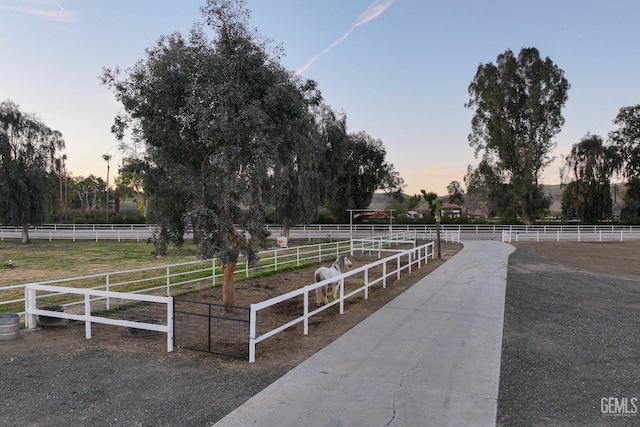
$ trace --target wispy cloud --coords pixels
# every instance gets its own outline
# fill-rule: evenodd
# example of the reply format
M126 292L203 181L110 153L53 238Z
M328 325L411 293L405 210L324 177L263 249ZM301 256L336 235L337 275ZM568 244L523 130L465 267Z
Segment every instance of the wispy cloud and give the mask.
M396 1L394 0L375 0L359 17L353 25L340 37L325 49L314 56L300 68L295 73L299 75L305 71L321 56L327 53L346 40L355 29L379 17L390 6Z
M35 16L49 20L63 22L74 22L78 20L80 16L80 13L76 11L66 9L58 2L51 0L29 0L13 1L9 0L0 2L0 10L6 10Z

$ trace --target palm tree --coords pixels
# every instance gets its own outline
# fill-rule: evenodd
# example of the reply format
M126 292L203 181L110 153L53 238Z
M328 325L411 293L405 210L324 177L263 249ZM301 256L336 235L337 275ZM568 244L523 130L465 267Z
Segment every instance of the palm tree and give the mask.
M106 187L106 206L105 204L106 212L106 220L108 223L109 219L109 210L108 206L109 202L109 180L110 162L112 155L105 154L101 157L107 162L107 166Z

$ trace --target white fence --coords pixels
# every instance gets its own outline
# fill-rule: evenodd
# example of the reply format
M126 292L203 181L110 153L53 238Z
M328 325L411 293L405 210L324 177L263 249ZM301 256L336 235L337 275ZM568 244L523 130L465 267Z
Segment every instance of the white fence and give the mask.
M309 293L337 279L332 279L312 284L272 299L256 304L251 304L249 345L250 361L255 361L255 347L257 343L299 322L304 322L304 333L308 335L308 318L339 303L340 313L344 313L344 300L361 293L367 300L370 287L379 283L385 289L389 277L395 275L398 280L405 269L409 274L413 268L420 268L427 263L429 257L434 258L434 242L416 247L415 232L401 232L373 238L355 239L344 242L299 247L287 249L288 253L273 250L271 266L275 269L292 264L300 266L302 261L307 260L319 261L330 256L333 260L339 253L378 252L378 260L374 262L344 273L337 278L340 282L339 297L328 304L309 312ZM131 285L133 281L114 283L109 282L114 275L134 272L138 273L146 269L141 269L107 274L5 287L0 289L24 288L24 308L25 324L28 329L35 328L37 315L85 322L85 337L91 339L91 323L98 323L167 333L167 351L172 351L174 338L173 327L173 298L168 296L145 295L134 292L114 292L111 287L127 284ZM96 310L106 307L97 303L106 301L107 311L110 299L139 301L166 304L166 325L103 317L95 314ZM304 295L304 310L302 316L256 338L257 322L257 315L259 311L299 295ZM61 312L38 309L38 301L62 296L68 299L70 295L82 295L79 301L66 302L65 307L73 306L72 312ZM83 279L106 279L106 284L91 288L55 286L53 284ZM344 279L359 274L363 275L362 286L345 294ZM178 265L164 267L167 276L157 276L167 281L166 288L167 295L176 283L171 283L171 277L180 276L183 272L171 274L169 269ZM387 248L387 246L407 244L412 244L413 248L405 250ZM382 267L382 274L376 278L370 275L371 269ZM380 260L381 252L390 252L395 253ZM159 289L155 285L137 292ZM387 268L388 263L395 261L395 268ZM215 265L210 270L215 281ZM20 300L7 301L15 303ZM190 283L191 279L182 283Z
M108 224L66 225L54 224L49 224L29 228L30 238L34 240L79 240L144 241L150 237L155 225L130 224L124 225ZM358 225L342 224L297 225L290 228L290 239L315 239L346 240L352 237L361 238L390 233L408 231L415 231L421 238L432 240L436 238L436 224L395 224L391 225L377 224ZM640 232L640 226L616 225L581 225L577 224L561 225L533 225L475 224L441 224L442 239L450 241L459 241L461 234L467 238L483 238L492 237L499 238L503 231L528 233L538 231L545 233L551 230L558 230L562 233L596 228L604 230L608 229L618 231L622 230L636 232ZM14 227L0 226L0 240L21 238L21 229ZM282 234L282 227L279 225L265 225L273 240ZM186 238L191 237L187 233Z
M459 242L462 236L467 239L476 239L499 238L507 232L515 237L514 233L532 235L537 233L541 236L557 233L570 235L587 232L591 230L601 230L604 238L606 232L640 233L640 226L616 225L531 225L477 224L441 224L441 238L448 242ZM72 225L49 224L28 229L32 240L76 240L147 241L156 225L130 225L102 224ZM382 234L401 232L416 232L419 239L432 240L436 239L436 224L395 224L391 225L377 224L358 225L342 224L296 225L290 228L290 239L328 239L332 241L376 236ZM21 229L13 227L0 226L0 241L7 239L20 239ZM275 239L283 233L280 225L265 225L267 231L271 233L271 238ZM184 238L189 238L188 233Z
M36 285L51 285L107 291L147 294L153 293L171 296L176 291L193 290L216 285L223 275L221 262L216 259L207 260L128 270L37 282ZM354 248L350 240L286 248L278 248L261 252L259 265L251 266L244 257L238 262L235 276L248 278L253 274L298 267L302 265L322 262L327 259L335 260L338 255L344 253L353 253ZM0 313L3 306L21 304L25 302L24 291L26 284L0 286ZM401 232L375 238L369 241L364 241L359 244L358 250L365 249L378 248L383 240L387 245L415 239L415 232ZM103 309L111 310L111 300L108 294L104 296L95 296L94 301L103 301ZM63 305L68 306L81 305L85 303L81 300L63 300ZM40 299L54 298L56 294L39 296Z
M36 315L81 321L85 321L85 339L91 339L91 323L99 323L162 332L167 333L167 352L173 351L173 298L125 293L65 287L30 284L25 287L26 298L25 307L25 323L28 330L36 327ZM115 319L92 315L92 297L113 298L158 303L166 304L166 325ZM37 291L59 294L73 294L84 295L84 314L76 314L36 309Z
M152 293L169 296L173 294L172 290L198 289L208 286L215 286L222 277L222 263L216 259L207 260L136 269L36 282L35 285L47 285L64 286L72 288L85 288L97 290L147 294ZM240 259L235 272L236 277L249 277L253 273L297 267L309 263L321 262L326 259L335 258L341 253L348 253L351 249L350 241L344 241L296 247L275 249L259 253L261 260L257 267L250 266L245 259ZM24 290L27 284L0 286L0 307L25 303ZM94 301L102 300L106 310L111 309L110 298L107 293L106 296L95 297ZM83 300L64 301L65 306L82 305ZM40 295L40 299L52 298L56 295Z
M343 273L336 277L305 286L301 288L259 303L251 305L250 316L249 361L253 363L255 359L256 344L283 331L288 328L301 322L304 324L304 334L308 335L308 328L309 318L339 303L340 314L344 313L344 301L349 298L360 293L364 293L364 298L367 299L369 288L376 284L381 283L384 289L386 286L387 278L395 274L399 280L402 270L407 269L410 274L414 266L418 268L427 263L429 257L434 258L434 242L426 244L406 250L399 251L395 254L358 268ZM257 336L258 315L259 311L299 296L303 296L303 311L300 316L274 329ZM318 288L335 282L339 280L339 294L338 298L314 310L309 309L309 295ZM362 285L345 295L344 284L345 278L351 277L363 273ZM370 280L369 275L370 270L382 265L382 275L376 279ZM387 263L391 261L396 261L396 269L387 272ZM405 265L401 265L401 261L405 257L407 261ZM354 248L363 248L356 243L353 243Z
M526 229L506 230L502 230L502 241L506 243L516 243L522 241L533 241L537 242L544 241L573 241L577 242L596 241L600 242L605 241L622 241L640 238L640 229L635 227L592 226L566 227L548 227L543 227Z
M145 241L151 236L153 231L156 227L152 225L136 224L119 225L115 224L45 224L47 225L29 227L28 231L30 240L69 240L75 241L80 240L93 240L97 241L104 240L117 241L119 242L124 240L140 242ZM7 239L21 239L22 235L22 229L17 227L12 227L2 226L0 229L0 241Z

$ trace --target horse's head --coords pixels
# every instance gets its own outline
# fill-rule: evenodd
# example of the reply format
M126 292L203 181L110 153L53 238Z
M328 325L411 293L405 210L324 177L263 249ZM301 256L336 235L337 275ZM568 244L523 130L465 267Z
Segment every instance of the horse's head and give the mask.
M345 255L340 255L338 259L339 263L344 266L349 267L353 266L352 265L352 263L350 259Z

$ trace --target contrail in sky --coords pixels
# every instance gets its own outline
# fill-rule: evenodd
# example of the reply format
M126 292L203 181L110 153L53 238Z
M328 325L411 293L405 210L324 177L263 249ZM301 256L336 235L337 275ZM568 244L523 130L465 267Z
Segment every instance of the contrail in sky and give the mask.
M395 0L375 0L359 17L355 23L339 38L324 50L317 54L304 64L300 69L296 70L296 74L299 75L309 68L319 57L327 53L347 39L352 32L358 27L367 23L379 17Z
M65 22L73 22L79 19L80 13L73 11L64 9L59 2L54 1L19 0L5 0L0 6L0 10L7 10L41 17L50 20ZM47 7L52 4L55 8Z

